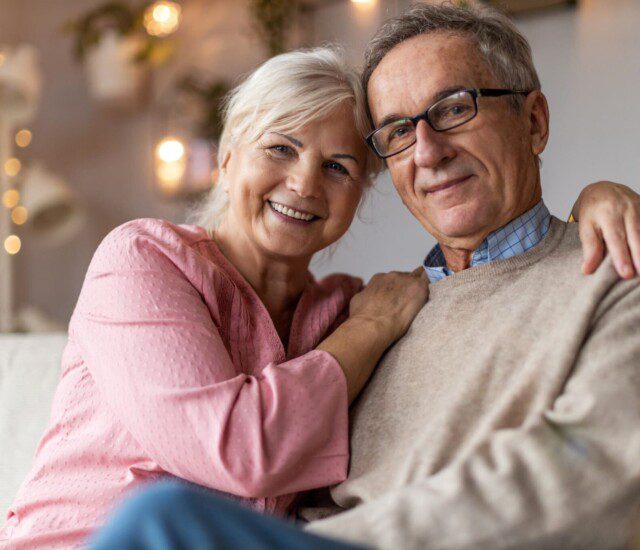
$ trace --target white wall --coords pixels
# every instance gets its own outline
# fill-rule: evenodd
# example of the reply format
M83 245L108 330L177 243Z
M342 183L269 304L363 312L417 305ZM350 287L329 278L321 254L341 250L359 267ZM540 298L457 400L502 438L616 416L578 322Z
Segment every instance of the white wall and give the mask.
M517 24L531 43L535 62L551 109L551 137L543 157L542 180L545 200L553 214L565 219L582 186L597 179L611 179L625 183L640 192L640 74L640 0L582 0L578 8L553 10L517 19ZM317 274L339 271L357 274L367 279L375 272L396 269L409 269L419 265L434 242L406 211L395 194L387 174L381 177L365 211L367 222L356 221L332 257L317 262L314 269ZM341 30L349 45L363 46L363 37L374 32L374 28L364 29L358 26L359 14L349 3L326 8L316 21L316 38L319 42L336 38L335 29ZM375 12L392 14L403 7L403 3L380 0ZM357 32L347 32L351 28L358 28Z

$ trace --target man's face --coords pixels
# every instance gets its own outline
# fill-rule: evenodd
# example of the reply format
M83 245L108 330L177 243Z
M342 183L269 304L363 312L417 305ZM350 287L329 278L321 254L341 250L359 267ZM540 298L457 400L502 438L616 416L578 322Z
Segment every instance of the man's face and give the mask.
M438 133L421 120L416 129L417 144L387 160L394 184L404 203L425 228L443 245L471 250L478 246L487 235L535 205L541 196L536 156L546 145L546 126L539 130L540 114L546 115L546 104L540 91L527 96L522 111L516 111L505 98L478 98L478 116L458 128ZM368 85L369 103L376 127L389 116L406 117L420 113L448 92L463 88L503 88L492 74L473 43L466 37L448 33L415 36L393 48L374 70Z

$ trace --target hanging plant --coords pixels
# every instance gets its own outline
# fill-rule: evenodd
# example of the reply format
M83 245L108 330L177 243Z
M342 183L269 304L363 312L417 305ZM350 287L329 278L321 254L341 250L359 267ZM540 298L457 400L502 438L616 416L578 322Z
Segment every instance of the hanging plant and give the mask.
M191 76L186 78L179 84L179 90L184 93L197 103L197 121L195 130L195 134L200 138L212 141L218 141L222 130L222 109L225 98L230 89L227 82L218 80L210 82L204 82L196 77Z
M75 36L73 49L75 58L83 63L89 90L92 97L102 104L120 107L127 107L139 103L148 80L148 71L151 65L158 65L169 57L172 51L172 43L166 39L152 36L145 30L144 21L145 10L154 2L146 2L134 8L125 2L112 1L101 5L66 25L65 30Z
M253 17L256 23L256 29L271 56L283 53L286 49L287 34L291 27L294 14L296 13L298 6L296 0L250 0L250 5Z
M148 35L145 31L143 24L144 13L151 2L145 3L137 7L133 7L124 2L113 1L101 5L75 20L69 22L64 26L64 31L75 36L73 49L74 57L79 61L84 61L89 51L98 46L105 35L115 34L122 37L137 35L141 38L139 47L134 56L134 61L141 63L151 62L159 63L165 60L171 53L171 43L164 39Z

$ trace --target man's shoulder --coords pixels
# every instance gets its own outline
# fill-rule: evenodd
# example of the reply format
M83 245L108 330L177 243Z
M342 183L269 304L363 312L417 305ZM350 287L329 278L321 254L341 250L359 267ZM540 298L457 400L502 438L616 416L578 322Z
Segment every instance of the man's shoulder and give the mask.
M608 254L593 275L583 275L582 266L584 258L582 245L579 234L579 223L566 223L552 216L551 227L552 233L549 237L557 239L556 243L540 260L536 270L539 274L544 272L551 281L570 281L577 285L591 285L597 281L613 284L619 280L618 275Z
M550 262L557 262L574 265L580 265L582 260L582 247L579 235L579 228L578 223L568 223L552 216L550 229L551 237L558 235L557 244L543 259L543 261Z

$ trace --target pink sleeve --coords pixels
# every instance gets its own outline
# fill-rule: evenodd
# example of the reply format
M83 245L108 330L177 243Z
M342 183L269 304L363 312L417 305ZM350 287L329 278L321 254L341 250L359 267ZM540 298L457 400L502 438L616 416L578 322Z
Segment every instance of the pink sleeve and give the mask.
M239 373L231 361L207 307L196 287L150 236L134 232L127 223L107 236L92 259L70 328L70 335L80 347L88 368L108 407L148 454L165 471L190 481L247 498L275 496L337 483L346 477L348 458L348 408L346 382L340 366L330 354L317 350L281 364L267 364L258 377Z

